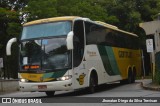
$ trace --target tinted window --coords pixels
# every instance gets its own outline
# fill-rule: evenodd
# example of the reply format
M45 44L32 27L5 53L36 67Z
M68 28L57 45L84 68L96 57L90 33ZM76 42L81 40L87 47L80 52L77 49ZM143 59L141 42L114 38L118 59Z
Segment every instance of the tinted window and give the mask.
M86 39L86 43L89 45L90 44L94 44L108 46L118 47L125 48L130 48L135 49L139 47L138 41L138 37L133 37L135 36L124 34L126 33L119 32L115 30L110 29L96 24L88 22L85 22Z
M84 38L84 34L83 21L75 21L74 26L74 30L73 45L74 43L73 55L74 67L76 67L81 63L84 53L84 43L85 45Z

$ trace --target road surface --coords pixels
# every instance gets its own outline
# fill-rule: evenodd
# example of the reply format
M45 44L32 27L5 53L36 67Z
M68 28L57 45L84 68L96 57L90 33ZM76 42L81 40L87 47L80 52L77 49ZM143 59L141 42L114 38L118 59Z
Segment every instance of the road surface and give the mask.
M47 97L45 93L41 92L17 92L9 94L1 95L0 96L1 97L5 98L8 97L26 97L30 99L41 99L52 103L34 104L30 104L28 105L41 106L63 106L61 105L70 106L110 106L134 106L138 105L145 106L159 106L160 104L160 103L141 103L141 101L138 102L140 103L124 103L127 101L121 101L121 103L106 103L105 101L105 100L109 98L110 100L115 97L116 97L116 100L118 100L117 98L121 99L125 99L122 97L127 97L131 98L131 97L135 98L132 100L137 100L139 96L140 97L146 98L149 97L159 97L158 99L160 99L160 92L159 91L155 91L145 90L141 87L140 82L140 80L137 80L136 82L132 84L128 84L122 85L119 83L108 84L99 86L96 93L92 94L87 94L86 89L74 92L59 91L55 93L55 97ZM15 106L20 105L22 104L0 104L0 106ZM72 100L77 103L74 103L65 103L66 100L70 100L68 101L71 102ZM85 101L89 101L93 102L93 103L84 103L82 102L87 102ZM94 103L95 102L97 101L100 100L100 102L96 103ZM102 101L104 101L105 103L99 103ZM22 105L26 106L29 104L24 104ZM77 102L81 102L79 103L78 104ZM78 96L78 100L77 98Z

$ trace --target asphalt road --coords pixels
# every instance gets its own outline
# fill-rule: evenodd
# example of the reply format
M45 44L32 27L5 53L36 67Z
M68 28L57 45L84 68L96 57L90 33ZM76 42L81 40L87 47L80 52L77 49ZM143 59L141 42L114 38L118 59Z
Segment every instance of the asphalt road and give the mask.
M131 84L121 85L120 83L108 84L103 85L99 86L96 93L92 94L87 94L86 89L74 92L69 92L59 91L55 93L55 97L48 97L42 92L18 92L2 95L0 95L0 97L6 98L7 97L23 97L31 99L41 99L45 101L51 102L53 103L34 104L24 104L22 105L24 106L32 105L37 106L63 106L61 105L70 106L111 106L134 106L138 105L143 106L159 106L160 104L160 103L141 103L141 98L140 100L137 98L142 97L142 98L153 97L159 97L158 99L160 99L160 92L159 91L155 91L145 90L140 86L140 81L136 81L135 83ZM138 99L138 102L140 103L125 103L127 99L129 102L129 99L125 97L129 97L130 98L134 101ZM103 103L101 102L107 100L109 97L109 100L116 100L121 102L119 103L111 103L107 101L108 102ZM17 106L22 104L0 104L0 106ZM91 101L91 103L85 103L83 102L88 102L86 101ZM69 100L69 103L65 103L68 102ZM115 98L115 99L112 98L116 97ZM154 99L158 100L156 98ZM73 101L74 103L71 102ZM81 102L79 103L76 102ZM133 96L133 100L132 98Z

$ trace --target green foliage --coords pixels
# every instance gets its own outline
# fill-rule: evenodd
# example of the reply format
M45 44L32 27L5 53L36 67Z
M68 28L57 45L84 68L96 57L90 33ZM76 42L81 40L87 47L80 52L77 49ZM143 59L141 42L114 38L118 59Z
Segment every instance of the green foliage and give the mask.
M0 0L0 7L3 8L10 10L13 10L18 11L24 7L25 5L26 7L26 3L27 4L29 0Z
M3 51L0 53L5 53L5 46L8 40L13 37L18 37L20 33L21 29L21 26L18 13L14 11L9 10L4 8L0 8L0 28L1 26L0 33L0 42L1 40L0 45L1 45L0 47L0 51ZM5 54L0 54L0 56L2 56Z
M155 83L160 85L160 70L156 70L154 78L154 81Z
M17 78L18 64L18 52L17 47L19 46L13 46L12 49L13 56L9 57L6 57L6 45L9 39L15 37L19 37L21 29L22 29L21 24L21 20L19 18L19 12L14 10L14 8L18 8L15 3L16 2L18 6L18 1L20 1L20 0L1 0L0 5L0 58L1 56L4 60L4 70L5 76L9 76L13 78Z
M107 17L106 12L106 10L99 5L95 4L92 3L86 0L82 1L83 0L31 0L33 1L29 1L28 5L24 10L26 11L22 11L28 14L27 15L27 21L43 18L46 18L58 16L79 16L86 17L90 18L94 20L100 20L104 21Z
M56 7L56 0L33 0L29 1L29 2L27 6L24 10L25 10L24 12L28 14L28 18L27 16L28 21L42 18L45 18L57 16L57 11L55 7Z
M12 23L8 23L8 25L7 32L10 38L14 37L18 37L20 34L22 28L21 27L20 23L10 22Z
M110 16L108 16L106 20L106 23L109 23L115 25L113 24L118 24L120 21L116 16L112 15Z
M146 0L148 1L144 0L136 0L136 10L139 11L139 12L141 15L142 20L145 21L152 21L155 17L156 13L157 15L160 10L160 7L159 6L160 0Z
M156 60L155 71L155 75L153 77L153 81L155 84L159 84L160 86L160 72L158 64L159 60ZM156 56L157 58L159 54L156 54Z

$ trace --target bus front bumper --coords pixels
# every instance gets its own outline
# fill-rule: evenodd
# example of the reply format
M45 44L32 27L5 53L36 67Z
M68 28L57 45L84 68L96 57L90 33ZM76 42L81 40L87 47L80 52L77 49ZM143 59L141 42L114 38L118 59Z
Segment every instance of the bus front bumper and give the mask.
M35 83L27 82L20 82L19 80L19 85L20 91L26 92L30 91L28 92L41 91L61 91L68 90L72 90L72 81L71 79L69 80L61 81L47 82L39 82Z

